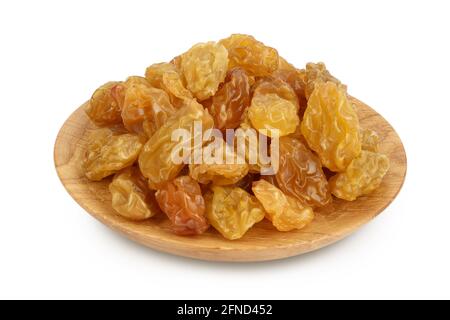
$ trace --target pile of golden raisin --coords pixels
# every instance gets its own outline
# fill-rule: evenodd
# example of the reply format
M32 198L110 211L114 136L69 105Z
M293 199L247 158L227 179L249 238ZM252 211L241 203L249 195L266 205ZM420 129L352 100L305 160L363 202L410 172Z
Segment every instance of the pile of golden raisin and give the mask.
M346 87L330 74L323 63L308 63L305 69L297 69L282 58L274 48L268 47L251 36L236 34L217 42L199 43L170 62L151 65L147 69L144 77L133 76L122 82L109 82L95 91L85 110L88 116L100 128L93 131L88 140L84 166L86 177L96 182L114 174L109 188L112 195L112 206L121 216L135 220L146 220L162 212L170 219L173 231L181 235L198 235L206 231L211 225L227 239L239 239L255 224L267 217L280 232L306 227L314 218L314 209L328 205L332 200L331 194L338 198L351 201L376 189L389 168L389 159L378 151L379 138L376 132L360 126L355 107L348 99ZM191 131L195 121L202 122L202 130L247 128L279 130L279 170L272 176L261 175L262 164L250 164L246 161L229 164L176 164L171 161L171 154L177 145L171 138L172 131L182 128ZM196 146L193 138L190 148L207 148L208 141ZM223 141L223 149L229 145Z

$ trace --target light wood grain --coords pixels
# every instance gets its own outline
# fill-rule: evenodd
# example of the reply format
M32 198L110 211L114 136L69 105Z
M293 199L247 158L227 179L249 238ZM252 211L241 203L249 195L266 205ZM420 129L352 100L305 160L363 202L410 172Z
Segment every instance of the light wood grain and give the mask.
M62 127L55 144L54 157L57 172L64 186L78 204L99 221L137 242L154 249L178 255L200 259L219 261L259 261L280 259L312 251L331 244L347 236L375 217L391 203L401 189L405 178L407 166L406 155L400 138L388 122L371 108L356 99L352 98L358 109L361 125L375 130L380 134L382 142L381 151L390 157L391 167L380 187L374 192L353 202L335 200L330 206L316 211L316 218L313 223L303 230L280 233L267 221L263 221L250 230L242 239L231 241L224 238L211 228L205 235L191 237L183 237L172 234L169 230L168 220L161 216L139 223L126 220L115 214L110 203L111 197L108 189L109 179L99 182L91 182L84 177L81 167L81 161L85 146L87 132L94 128L81 107L74 112Z

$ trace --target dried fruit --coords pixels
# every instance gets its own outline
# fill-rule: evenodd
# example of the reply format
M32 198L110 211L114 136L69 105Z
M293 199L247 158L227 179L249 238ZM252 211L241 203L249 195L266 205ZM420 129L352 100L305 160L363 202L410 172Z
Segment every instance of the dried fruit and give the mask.
M314 218L313 208L327 206L332 200L332 194L339 198L351 201L374 190L381 182L389 167L388 157L378 153L380 138L374 130L360 128L356 107L348 96L346 87L328 71L323 63L308 63L305 69L298 69L278 54L277 50L267 46L248 35L235 34L218 42L199 43L169 62L153 64L146 69L145 77L133 76L122 82L109 82L96 90L84 110L95 125L106 128L93 131L88 140L83 166L87 178L98 181L115 173L110 188L113 208L122 216L134 220L144 220L163 210L170 220L175 233L183 235L201 234L209 228L209 221L227 239L239 239L256 223L267 217L279 231L305 228Z
M90 135L88 139L84 162L85 175L89 179L95 181L99 181L106 177L115 173L131 165L136 161L143 146L143 144L137 135L130 134L114 135L110 129L103 128L93 131Z
M222 139L216 138L214 141L204 146L202 151L203 155L202 164L189 164L189 175L202 184L207 184L211 182L216 185L229 185L234 184L248 174L248 166L244 159L239 157L231 147Z
M276 176L274 175L263 175L265 176L261 176L261 179L266 181L273 185L274 186L278 188L279 188L278 183L276 179Z
M156 199L161 209L168 217L172 223L172 229L176 234L183 235L196 235L201 234L207 230L209 226L205 216L205 203L199 184L194 180L188 176L180 176L169 182L164 183L162 187L156 192Z
M108 82L102 86L97 89L92 96L88 104L86 105L85 110L86 113L89 117L96 125L101 127L108 126L112 126L117 125L122 123L120 103L117 96L113 94L117 88L117 87L121 85L121 82Z
M131 132L139 134L146 133L147 137L151 137L153 133L163 125L169 118L175 114L176 110L170 102L169 97L165 91L140 84L134 84L127 88L122 113L123 122L126 128Z
M305 89L306 85L302 71L294 68L293 70L279 69L275 71L272 75L275 78L282 80L291 86L297 96L299 108L299 115L302 116L306 108L307 104L307 100L305 94Z
M287 136L298 140L299 140L304 144L307 146L308 146L307 142L302 133L301 132L301 127L300 125L296 128L295 132Z
M251 99L250 94L250 80L245 71L239 68L236 68L229 71L225 79L225 83L220 87L216 94L212 97L208 110L213 117L215 122L215 127L221 130L237 128L241 122L245 110L250 104Z
M361 147L363 151L364 150L374 152L378 152L379 150L379 144L380 140L379 136L376 131L369 129L362 129L361 127L360 132Z
M264 175L269 174L268 171L273 171L270 155L271 147L271 139L264 135L258 135L253 128L248 117L248 108L244 113L242 122L239 128L234 132L234 145L236 153L242 157L244 157L249 166L249 172L255 174L259 174L263 173Z
M175 57L169 62L172 64L179 70L181 70L181 67L182 55L179 55Z
M252 36L240 34L234 34L227 38L220 41L219 43L223 45L228 51L229 61L229 69L236 67L240 67L247 71L251 75L260 77L269 75L277 69L279 64L279 57L276 49L269 47L258 41Z
M192 133L188 150L192 150L199 147L196 143L198 139L197 135L203 134L207 130L213 128L213 119L205 109L198 103L192 99L189 104L177 111L174 116L169 119L162 127L157 130L144 146L139 159L139 165L142 172L149 180L149 184L152 189L158 189L158 186L166 182L175 178L182 169L184 165L183 163L174 163L172 160L172 154L176 154L176 148L180 146L180 141L172 141L172 133L178 129L184 129ZM194 132L194 124L197 120L201 123L203 132ZM202 145L205 142L200 139Z
M335 172L340 172L344 171L351 161L361 153L361 144L359 136L359 121L356 113L348 99L345 90L332 82L328 82L318 85L308 101L308 106L305 112L301 126L301 130L303 135L307 141L310 148L316 152L319 156L323 165Z
M132 76L128 77L124 83L123 83L125 87L128 87L134 85L143 85L151 87L151 83L144 77L140 76Z
M153 87L162 89L166 91L169 95L172 104L178 107L183 105L183 101L187 99L189 100L193 98L191 92L185 88L186 86L180 71L177 66L171 63L157 63L159 64L154 64L147 68L146 73L146 78Z
M224 80L226 76L228 64L228 53L223 45L212 42L201 43L194 46L188 51L182 55L181 64L181 70L187 84L187 88L201 101L213 96L217 91L219 86Z
M305 95L308 100L314 90L316 85L328 82L332 82L336 84L346 90L346 86L341 84L341 82L333 76L330 73L326 68L324 63L318 62L320 63L309 63L306 65L305 78L306 82Z
M255 181L259 180L262 176L258 173L251 173L250 171L250 173L236 183L231 186L240 188L253 195L252 187L252 183Z
M299 124L300 120L298 114L299 105L297 96L291 86L282 80L273 77L262 79L255 84L252 102L250 108L248 108L248 118L251 122L252 126L264 135L272 136L270 130L277 129L279 136L283 136L288 135L294 132Z
M276 175L276 179L278 183L278 187L286 194L295 198L304 204L311 207L318 206L326 206L331 200L331 195L328 187L328 183L323 171L319 158L315 155L299 140L289 137L282 137L279 142L280 149L279 154L279 169Z
M140 85L148 87L151 87L149 82L143 77L137 76L131 76L127 78L125 82L122 82L112 88L111 93L113 97L117 102L120 108L120 110L123 110L123 108L125 100L125 96L128 88L135 85Z
M283 57L279 56L279 63L277 71L281 70L290 71L294 71L297 69L294 66L285 59Z
M258 200L261 202L267 214L266 216L279 231L290 231L294 229L301 229L311 223L314 218L313 210L309 207L303 206L300 202L293 198L284 194L281 190L276 187L265 180L261 180L253 183L253 191Z
M297 113L298 107L290 101L282 98L276 94L258 94L253 97L251 104L248 110L248 116L253 127L263 134L273 137L273 132L270 130L277 130L279 136L284 136L295 132L296 128L299 124L300 120Z
M360 156L353 160L344 172L338 174L331 178L330 181L331 192L337 197L349 201L354 201L357 197L368 194L379 187L383 178L389 169L389 160L385 155L368 151L362 151Z
M279 96L279 97L288 101L295 105L298 110L299 104L297 96L294 90L288 83L283 80L279 78L269 77L271 78L266 78L262 79L255 84L254 89L253 95L255 96L262 95L275 94Z
M144 220L149 218L160 212L158 205L155 198L154 191L152 191L148 188L147 181L142 175L138 167L129 167L116 174L112 182L109 186L109 189L112 195L112 207L123 217L134 220Z
M226 238L230 240L235 240L240 238L255 224L264 219L265 212L262 206L255 197L240 188L234 187L226 187L214 186L211 188L213 193L206 196L206 214L209 221L213 227L217 230Z

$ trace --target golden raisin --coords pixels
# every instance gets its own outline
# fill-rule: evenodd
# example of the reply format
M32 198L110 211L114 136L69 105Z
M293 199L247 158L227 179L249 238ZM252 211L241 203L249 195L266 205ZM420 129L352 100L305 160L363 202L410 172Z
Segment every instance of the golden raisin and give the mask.
M265 180L261 180L253 183L253 191L256 197L262 204L267 214L266 216L279 231L290 231L294 229L301 229L311 223L314 218L313 210L309 207L305 207L297 200L289 196L287 196L279 189Z
M359 119L348 99L345 90L332 82L326 82L318 85L311 96L308 101L308 106L305 112L301 126L301 132L307 141L310 148L318 154L323 165L335 172L339 172L344 171L351 161L361 153L361 144L359 134Z
M248 166L244 159L239 157L231 147L222 139L215 138L217 139L203 147L203 160L201 164L189 164L189 175L202 184L207 184L211 182L216 185L230 185L236 183L248 174Z
M93 131L88 138L87 147L84 163L85 174L87 178L94 181L98 181L123 169L133 164L137 159L141 151L143 144L137 135L130 134L114 135L110 129L103 128Z
M277 69L279 64L279 57L276 49L269 47L258 41L253 37L249 35L235 34L227 38L220 41L219 43L223 45L228 50L229 60L229 69L236 67L240 67L247 71L251 75L260 77L269 75Z
M304 79L302 76L301 70L296 69L292 70L279 69L271 75L275 78L282 80L291 86L297 96L299 108L299 115L302 117L307 105L307 100L305 94L305 90L306 84Z
M116 97L113 93L122 82L108 82L96 90L92 96L88 104L86 105L85 110L86 113L89 117L96 125L101 127L108 126L113 126L122 123L120 103L117 96Z
M298 110L297 106L290 101L282 98L278 94L259 94L254 96L252 100L251 105L248 110L248 116L253 127L263 134L269 136L273 136L272 130L276 130L279 136L283 136L288 135L294 132L299 124L300 120L297 112Z
M201 234L207 230L209 226L205 216L205 203L199 184L194 180L188 176L180 176L169 182L164 183L162 187L156 192L156 199L161 209L168 217L172 223L172 229L176 234L183 235L196 235Z
M170 102L169 96L165 91L147 86L136 84L127 88L125 97L124 106L122 112L122 117L125 127L131 132L139 134L145 133L149 137L166 122L169 118L175 114L176 110Z
M205 109L193 99L189 104L179 110L161 127L155 132L145 145L139 157L139 165L142 172L149 180L149 184L152 189L158 189L158 186L175 178L184 167L184 163L174 163L172 160L172 155L181 142L172 140L172 133L178 129L184 129L191 133L194 131L194 124L197 120L201 123L203 132L213 127L213 119ZM195 145L196 139L192 133L191 140L190 151L201 146ZM201 141L202 145L205 142Z
M368 151L362 151L360 156L354 159L350 164L345 171L336 175L330 179L331 192L337 197L349 201L354 201L357 197L368 194L379 187L383 178L389 169L389 160L385 155Z
M250 94L250 82L249 78L244 70L239 68L236 68L229 71L223 85L219 89L217 93L212 97L208 109L213 117L215 122L215 127L221 130L237 128L241 122L245 110L250 104L251 99Z
M276 177L279 187L284 193L293 197L300 201L304 204L311 207L318 206L326 206L331 200L331 195L328 187L328 183L323 171L319 158L315 155L299 140L289 137L281 137L279 144L279 168Z
M379 136L376 131L369 129L365 129L361 128L360 131L360 137L362 150L364 150L374 152L378 152L379 150L379 144L380 140Z
M235 240L240 238L255 224L264 219L265 212L262 206L256 198L240 188L236 187L228 187L212 186L212 194L206 195L206 214L208 219L212 226L222 234L226 239Z
M160 212L158 205L155 198L154 191L151 191L148 187L147 180L142 175L138 167L129 167L116 174L112 182L109 186L109 189L112 195L112 207L123 217L134 220L144 220L149 218Z
M305 95L308 100L315 88L316 84L321 84L327 82L332 82L340 86L346 90L346 86L341 84L339 80L330 74L326 67L324 63L318 62L320 63L310 63L306 64L305 77L306 82Z
M170 63L157 63L159 64L154 64L147 68L146 73L146 78L153 87L165 90L169 96L172 104L177 107L183 106L183 101L187 99L189 100L193 98L193 97L190 91L186 89L186 85L179 69L174 64Z
M223 45L212 42L202 43L193 46L192 48L182 55L181 64L181 70L186 81L187 87L193 94L198 99L201 101L213 96L217 91L219 86L224 80L226 76L228 64L228 53Z
M279 97L288 101L295 105L298 110L299 106L299 102L296 94L294 90L288 83L283 80L279 78L269 77L271 78L266 78L262 79L255 84L253 94L254 96L270 94L275 94L279 96Z
M270 153L270 139L264 135L260 136L254 131L252 126L248 117L248 112L244 112L243 120L240 126L236 131L234 137L234 144L237 155L243 156L249 165L249 172L258 174L266 171L272 169L272 164L269 157Z

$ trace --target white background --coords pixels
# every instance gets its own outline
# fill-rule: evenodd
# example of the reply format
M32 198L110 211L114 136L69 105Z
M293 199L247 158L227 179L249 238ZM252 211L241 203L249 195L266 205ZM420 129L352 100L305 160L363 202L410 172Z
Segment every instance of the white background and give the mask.
M232 1L0 1L0 166L0 298L297 298L450 298L450 223L449 164L450 96L449 1ZM72 111L87 99L95 88L106 81L143 73L149 64L170 59L197 42L220 39L232 33L248 33L278 49L281 55L299 67L310 61L325 61L332 72L349 86L350 93L374 107L397 129L404 143L408 157L408 176L402 192L390 207L374 221L340 243L310 254L276 262L247 264L210 263L171 256L144 248L121 237L94 220L73 201L59 182L53 166L53 145L59 128Z

